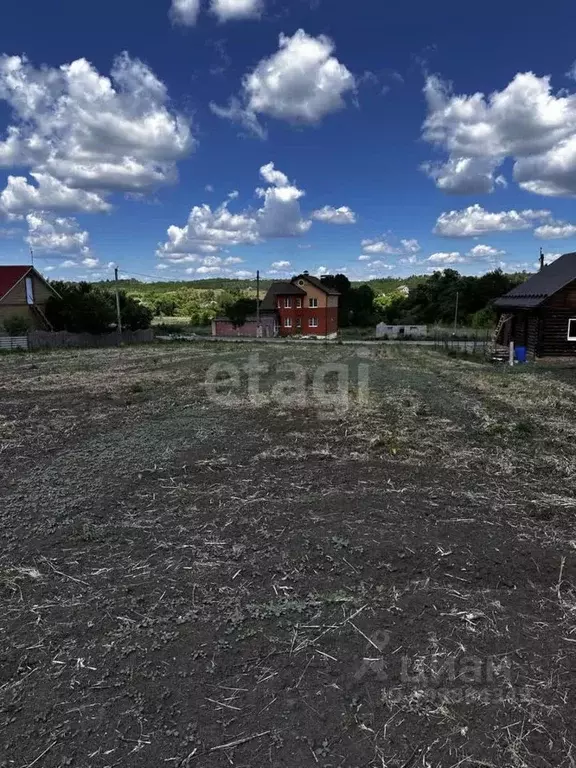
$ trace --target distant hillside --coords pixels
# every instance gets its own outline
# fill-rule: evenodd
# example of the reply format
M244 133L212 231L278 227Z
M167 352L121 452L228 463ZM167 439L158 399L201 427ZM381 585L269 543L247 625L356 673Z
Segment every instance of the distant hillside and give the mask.
M255 292L257 287L256 280L220 278L208 278L197 280L184 280L174 281L162 280L146 282L133 279L119 280L119 286L128 293L136 293L141 296L169 293L184 289L222 291L233 293L240 292ZM372 280L360 281L352 281L352 286L370 285L377 294L392 292L402 285L412 287L427 280L427 275L416 275L404 278L385 277ZM263 294L274 281L269 279L261 279L260 285ZM114 281L106 280L96 284L113 286Z
M172 281L168 280L148 281L142 281L134 279L127 279L119 280L119 287L128 292L135 289L140 293L155 293L170 292L184 288L204 290L222 290L232 292L256 289L256 279L252 280L221 278L208 278L197 280L184 280ZM261 280L261 287L267 290L273 280ZM103 286L115 284L113 280L107 280L96 283Z
M440 322L452 322L457 304L461 320L468 319L473 326L493 324L495 316L490 303L526 278L526 274L506 275L497 270L478 277L461 275L451 268L426 275L414 275L407 277L384 277L367 281L355 281L348 288L344 276L332 278L341 292L339 319L341 327L349 325L372 326L381 318L390 323L430 324ZM240 299L254 300L256 296L256 280L220 278L208 278L201 280L156 280L149 283L134 279L120 281L120 287L128 295L149 308L157 318L185 318L192 326L206 326L216 317L231 312ZM260 298L263 298L272 281L261 280ZM100 286L113 289L114 281L99 282ZM361 289L367 285L373 290ZM410 290L397 290L402 287Z

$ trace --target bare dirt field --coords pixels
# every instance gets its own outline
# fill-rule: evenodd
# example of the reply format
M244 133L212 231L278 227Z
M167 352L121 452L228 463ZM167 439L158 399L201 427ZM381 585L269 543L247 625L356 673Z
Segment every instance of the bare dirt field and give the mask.
M194 344L0 357L0 767L19 768L163 768L297 768L456 768L460 766L576 767L575 678L576 628L576 370L559 367L510 369L445 357L429 348ZM320 399L313 381L319 365L336 363L349 373L349 397ZM256 351L260 356L259 382L245 371L208 394L205 384L214 363L244 366ZM285 362L304 365L305 402L280 392L292 375ZM326 378L333 391L336 372Z

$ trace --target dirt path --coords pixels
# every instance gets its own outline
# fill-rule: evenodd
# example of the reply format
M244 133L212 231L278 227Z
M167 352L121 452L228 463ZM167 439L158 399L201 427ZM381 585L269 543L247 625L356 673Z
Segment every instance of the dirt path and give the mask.
M147 766L296 766L345 767L572 766L576 763L573 720L576 583L574 384L569 374L527 369L512 372L443 357L429 349L301 348L202 345L0 358L0 509L3 544L0 557L0 766ZM234 408L207 399L204 385L210 365L223 362L243 367L256 351L269 370L261 374L257 393L241 370ZM350 379L349 408L321 406L310 393L315 370L323 363L345 365ZM298 407L268 395L288 379L286 361L304 365L308 400ZM357 400L359 366L369 367L369 396Z

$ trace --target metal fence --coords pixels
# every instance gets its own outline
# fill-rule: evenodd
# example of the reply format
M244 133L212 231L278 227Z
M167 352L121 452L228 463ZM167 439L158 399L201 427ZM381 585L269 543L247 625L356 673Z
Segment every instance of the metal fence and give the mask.
M113 347L122 344L130 344L149 343L154 341L154 333L152 329L134 331L123 331L120 338L116 332L98 335L86 333L79 333L36 331L31 332L28 336L30 349L78 348L101 347Z
M27 336L18 337L4 336L0 336L0 350L5 350L9 351L18 350L28 350L29 346Z
M134 331L124 331L120 339L117 333L97 335L88 333L76 334L65 332L32 331L26 336L18 337L0 336L0 350L31 350L69 348L87 348L114 347L123 344L129 345L134 344L150 343L154 341L154 333L153 329Z
M447 351L486 356L493 350L493 344L492 331L488 329L471 334L459 334L458 332L450 334L445 332L437 332L432 335L432 339L435 347Z

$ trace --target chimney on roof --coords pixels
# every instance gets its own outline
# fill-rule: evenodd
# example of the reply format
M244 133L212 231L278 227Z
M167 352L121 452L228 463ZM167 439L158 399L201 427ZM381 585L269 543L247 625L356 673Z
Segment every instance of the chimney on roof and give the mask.
M543 250L544 249L540 248L540 255L539 259L540 263L540 270L541 272L544 268L545 264L545 259L544 255Z

